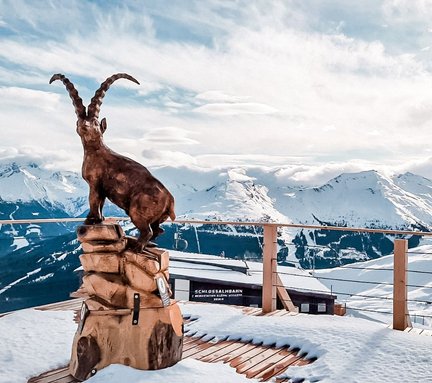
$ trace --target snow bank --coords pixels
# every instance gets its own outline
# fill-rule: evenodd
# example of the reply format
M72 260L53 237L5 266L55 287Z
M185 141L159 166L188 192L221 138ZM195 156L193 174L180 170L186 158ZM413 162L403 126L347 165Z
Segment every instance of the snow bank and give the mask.
M243 315L241 310L228 306L190 303L181 305L182 312L200 319L190 323L187 327L194 336L200 336L237 339L281 346L289 345L293 348L298 347L301 353L307 353L308 357L318 357L317 361L307 366L289 368L285 374L295 380L304 378L306 382L366 382L372 380L377 383L404 382L432 382L430 371L432 356L432 337L394 331L381 324L357 318L303 315L279 317L256 317ZM0 318L0 383L24 383L32 376L66 365L69 360L73 336L76 328L71 311L46 311L24 310ZM226 364L210 364L188 359L170 368L157 371L139 371L126 366L112 365L98 372L89 382L170 383L223 383L254 382L237 373Z
M86 382L91 383L116 383L120 382L137 383L204 383L253 383L259 381L248 379L244 376L236 373L234 369L225 364L213 364L201 362L193 359L187 359L180 362L174 366L166 369L155 371L142 371L120 365L112 365L102 370Z
M19 311L0 318L0 383L26 383L29 378L38 375L51 369L59 368L68 364L70 357L71 348L73 336L77 326L73 321L73 311L39 311L30 309Z
M215 336L221 338L239 339L256 343L273 344L280 346L288 345L292 348L300 347L300 353L307 353L308 357L318 357L317 361L305 367L290 367L285 374L293 379L303 379L307 382L366 382L372 380L377 383L386 382L432 382L430 369L432 360L432 337L423 336L391 330L380 324L358 318L330 316L316 316L300 314L296 316L274 317L260 317L246 316L233 307L214 305L185 304L181 306L183 312L199 318L188 326L195 337L207 334L208 338Z

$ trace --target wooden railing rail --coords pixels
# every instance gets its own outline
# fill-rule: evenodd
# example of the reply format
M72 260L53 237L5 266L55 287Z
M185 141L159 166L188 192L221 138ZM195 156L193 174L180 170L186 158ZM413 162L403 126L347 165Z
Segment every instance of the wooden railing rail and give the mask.
M261 227L265 225L271 226L292 228L296 228L316 230L341 231L356 232L377 233L393 235L409 235L432 236L432 231L428 232L422 231L396 230L388 229L360 228L355 227L335 226L317 225L295 224L279 222L239 221L230 221L182 219L177 219L174 221L166 221L166 223L214 225L254 226L259 226ZM36 224L64 222L83 222L86 218L52 218L48 219L18 219L0 220L0 224ZM124 221L131 220L127 217L110 217L111 220Z

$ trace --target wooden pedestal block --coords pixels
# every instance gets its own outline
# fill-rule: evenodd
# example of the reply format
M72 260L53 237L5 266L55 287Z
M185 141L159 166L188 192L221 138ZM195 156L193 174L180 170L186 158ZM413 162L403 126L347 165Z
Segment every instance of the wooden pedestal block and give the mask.
M173 301L168 307L160 308L139 309L138 324L133 324L134 313L127 314L124 310L119 310L118 315L114 310L100 311L89 311L82 316L80 325L74 337L70 367L70 373L77 379L82 381L93 375L101 369L111 364L121 364L144 370L154 370L169 367L181 360L183 341L183 319L178 305Z
M122 252L126 247L126 239L123 238L117 241L101 241L103 240L96 241L82 242L82 248L85 253L99 253L116 252L114 253Z
M118 224L98 224L94 225L82 225L77 228L77 237L80 242L103 241L117 241L125 237L124 232Z
M153 293L157 288L155 280L153 278L154 288L151 290L142 290L134 288L127 284L125 284L121 276L113 274L93 273L83 276L83 282L82 286L90 297L98 297L110 305L119 308L134 308L134 294L137 293L141 295L141 307L164 307L161 298L157 295Z
M132 250L136 244L136 239L125 236L120 226L113 224L81 225L76 232L82 244L83 254L79 257L85 273L82 285L74 295L88 298L83 305L79 326L74 339L70 367L70 373L79 380L84 380L103 368L114 363L127 365L139 369L159 369L173 365L181 359L183 336L183 320L178 305L170 299L171 293L168 281L169 252L154 248L146 249L138 254Z
M121 270L120 266L121 264L121 258L120 254L116 253L83 253L79 258L85 272L99 272L120 274Z

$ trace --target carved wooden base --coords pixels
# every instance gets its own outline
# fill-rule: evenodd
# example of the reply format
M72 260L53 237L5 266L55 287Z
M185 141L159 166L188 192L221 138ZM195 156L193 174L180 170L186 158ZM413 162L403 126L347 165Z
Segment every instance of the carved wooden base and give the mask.
M181 360L183 343L183 319L178 305L174 301L170 306L159 308L139 309L138 324L133 325L133 312L126 314L120 310L116 313L112 311L104 315L90 310L81 332L78 328L73 343L71 360L69 369L72 376L82 381L87 379L101 369L111 364L121 364L144 370L151 370L169 367Z
M74 295L89 297L83 304L79 326L73 342L71 361L69 371L77 379L82 381L93 375L99 370L111 364L123 364L139 369L159 369L174 365L181 359L183 340L183 319L179 308L175 301L169 299L171 292L168 283L168 273L169 257L168 252L153 248L138 254L127 247L133 242L132 238L126 238L120 226L113 224L82 225L77 229L78 238L82 243L84 254L79 257L85 273L82 286Z

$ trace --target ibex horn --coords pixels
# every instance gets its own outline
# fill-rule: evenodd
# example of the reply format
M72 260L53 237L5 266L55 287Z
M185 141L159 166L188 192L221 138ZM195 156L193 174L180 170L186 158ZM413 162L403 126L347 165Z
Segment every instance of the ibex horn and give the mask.
M54 74L51 78L49 82L50 84L56 80L61 80L66 87L67 90L75 108L75 111L78 118L85 118L86 116L86 110L83 104L83 100L79 97L78 92L75 88L72 82L62 74Z
M105 80L100 87L95 93L94 97L91 99L91 103L88 107L88 116L89 118L93 117L98 118L99 116L100 107L102 103L103 98L106 92L109 88L117 79L124 78L134 82L139 85L139 83L136 79L129 75L125 73L119 73L113 75Z

